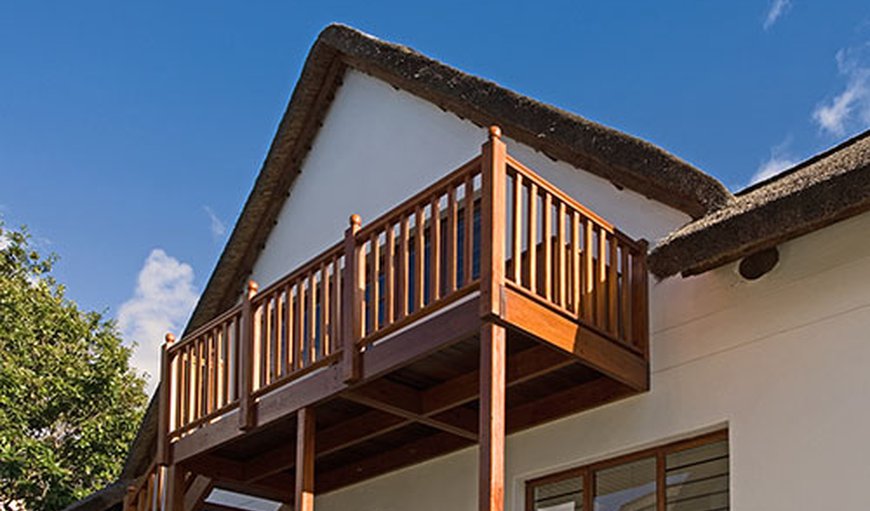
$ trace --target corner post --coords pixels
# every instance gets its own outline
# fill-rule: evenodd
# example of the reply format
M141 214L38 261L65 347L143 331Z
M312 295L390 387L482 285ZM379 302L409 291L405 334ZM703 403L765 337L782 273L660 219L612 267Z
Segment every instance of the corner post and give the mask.
M181 466L177 464L173 464L168 466L165 473L166 479L165 484L166 488L165 497L165 511L183 511L184 507L185 479L185 472Z
M161 349L161 360L160 364L161 372L159 387L160 392L159 397L158 420L159 421L156 454L156 465L165 465L171 462L170 443L169 445L168 436L171 425L170 422L170 413L174 386L171 369L172 361L169 350L175 341L175 336L171 333L165 334L165 341Z
M501 138L501 128L492 125L489 129L489 139L482 147L481 171L482 175L481 204L481 230L482 236L480 250L481 257L480 264L481 283L480 294L480 313L482 318L494 316L499 317L502 313L502 293L504 285L506 202L506 147Z
M633 321L632 330L635 336L635 344L642 352L647 360L649 359L649 314L648 305L649 301L648 290L649 275L647 265L648 242L642 239L637 242L638 252L632 261L633 301L632 319Z
M504 462L505 440L505 377L506 355L506 335L505 328L490 321L484 321L481 327L480 338L480 384L479 427L479 479L478 483L479 501L478 511L504 511Z
M294 511L314 511L314 505L315 432L315 412L313 407L304 407L297 412L297 430L296 449L295 502Z
M349 226L346 231L344 248L345 256L345 269L343 307L343 325L341 365L341 374L343 381L348 383L358 380L361 374L360 357L358 342L364 337L364 311L365 273L365 257L357 243L356 235L361 226L361 217L355 214L349 218Z
M122 511L132 511L136 509L134 501L136 497L137 490L135 486L131 485L127 487L125 495L123 499Z
M245 430L253 428L256 422L255 412L252 401L253 385L253 369L254 327L252 301L258 291L258 285L255 281L249 280L247 290L242 306L241 324L240 376L241 380L239 402L239 428Z

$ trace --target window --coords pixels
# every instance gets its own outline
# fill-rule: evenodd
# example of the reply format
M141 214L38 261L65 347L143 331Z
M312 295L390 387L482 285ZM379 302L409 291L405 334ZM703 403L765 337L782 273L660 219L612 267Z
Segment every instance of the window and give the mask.
M537 479L527 483L526 511L714 511L729 509L729 462L727 430L623 456Z

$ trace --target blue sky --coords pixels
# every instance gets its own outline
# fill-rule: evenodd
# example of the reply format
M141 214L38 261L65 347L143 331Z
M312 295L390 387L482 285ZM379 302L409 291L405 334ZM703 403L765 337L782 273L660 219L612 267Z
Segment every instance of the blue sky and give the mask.
M625 2L299 2L8 2L0 6L0 214L8 225L28 224L42 250L60 253L57 275L83 307L120 315L124 331L153 353L154 332L180 328L209 275L260 166L310 46L319 31L331 21L345 22L381 38L403 43L464 70L654 142L712 174L736 191L750 182L758 172L776 170L807 157L870 126L870 5L865 1L761 0L757 1Z

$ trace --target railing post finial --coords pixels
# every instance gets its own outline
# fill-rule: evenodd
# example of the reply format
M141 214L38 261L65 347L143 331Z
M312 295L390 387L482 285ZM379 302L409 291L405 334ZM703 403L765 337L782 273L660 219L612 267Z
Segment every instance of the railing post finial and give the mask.
M175 335L170 332L169 332L165 334L165 344L170 345L174 343L176 339Z
M502 133L502 132L501 128L497 125L491 125L489 128L489 138L492 139L501 139Z
M360 215L356 214L352 214L349 218L349 226L353 228L354 227L360 227L362 222Z
M249 299L253 298L253 296L257 294L259 287L258 283L257 282L253 280L249 280L247 286L247 295Z

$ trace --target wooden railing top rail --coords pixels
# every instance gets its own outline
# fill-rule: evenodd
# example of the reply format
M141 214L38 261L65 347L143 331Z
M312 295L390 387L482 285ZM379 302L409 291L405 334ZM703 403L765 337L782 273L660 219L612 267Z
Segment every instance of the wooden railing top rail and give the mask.
M421 191L412 196L378 217L362 226L356 234L358 239L366 239L374 231L381 229L387 224L393 222L404 211L442 189L446 188L460 178L480 165L481 157L477 156L462 165L436 181Z
M170 354L174 354L184 348L194 340L211 331L229 319L241 312L241 303L233 306L198 328L184 336L182 340L172 343L167 349Z
M268 296L278 290L282 289L289 283L293 283L301 277L320 267L324 261L331 260L334 256L343 256L343 241L339 241L303 263L286 275L263 289L258 290L251 301L255 304L258 304Z
M640 244L632 238L618 229L612 224L593 211L565 193L540 175L517 160L507 153L506 158L508 165L521 173L527 178L534 180L539 188L543 188L548 192L587 217L616 237L625 244L634 249L640 249Z

